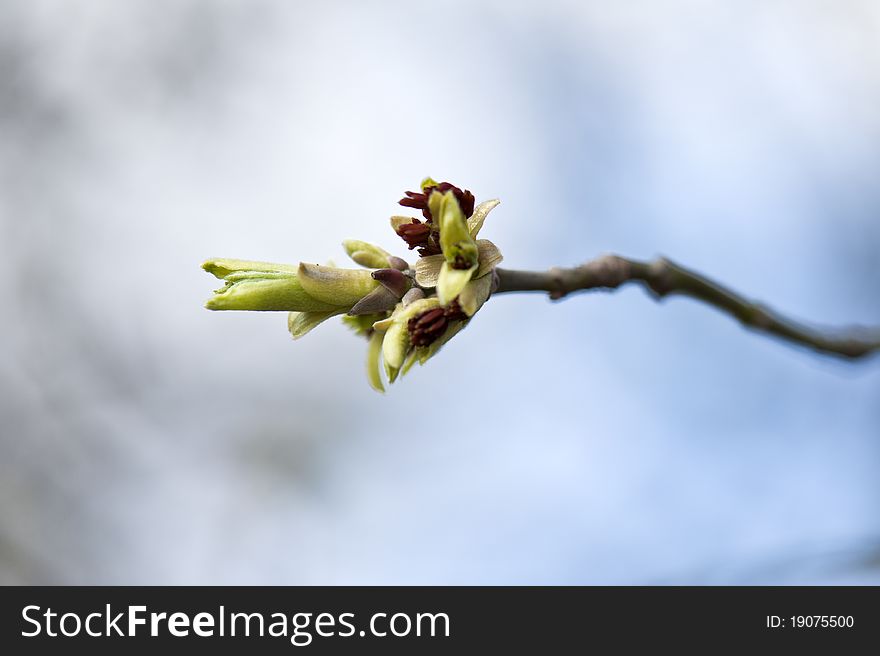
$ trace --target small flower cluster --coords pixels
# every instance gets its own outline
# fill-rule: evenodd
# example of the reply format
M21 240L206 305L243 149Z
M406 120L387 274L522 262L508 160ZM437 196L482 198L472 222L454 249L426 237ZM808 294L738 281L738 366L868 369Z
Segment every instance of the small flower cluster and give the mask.
M475 205L473 193L446 182L438 183L428 177L421 184L421 192L407 192L400 205L421 210L424 221L413 217L393 216L390 225L411 250L417 249L419 258L414 266L375 245L353 239L342 242L347 254L364 269L348 269L314 264L284 265L229 259L213 259L202 264L204 269L226 283L205 304L211 310L289 311L288 327L295 340L332 316L343 315L343 321L368 340L367 372L371 387L384 392L382 370L391 384L417 362L423 364L470 321L498 284L494 270L503 257L491 241L476 238L488 214L500 201L492 200Z

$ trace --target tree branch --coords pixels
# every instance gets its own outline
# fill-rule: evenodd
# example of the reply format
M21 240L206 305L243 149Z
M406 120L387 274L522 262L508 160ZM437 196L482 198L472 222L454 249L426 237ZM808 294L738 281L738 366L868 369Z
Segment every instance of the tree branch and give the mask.
M758 303L748 300L727 288L701 275L664 258L649 262L633 260L615 255L606 255L574 268L556 268L543 272L496 269L498 284L495 294L501 293L535 291L548 292L552 299L560 299L572 292L596 289L613 290L628 282L640 282L658 299L674 294L689 296L706 303L736 318L746 327L828 354L854 359L861 358L880 351L880 329L855 328L846 333L816 330L789 319Z

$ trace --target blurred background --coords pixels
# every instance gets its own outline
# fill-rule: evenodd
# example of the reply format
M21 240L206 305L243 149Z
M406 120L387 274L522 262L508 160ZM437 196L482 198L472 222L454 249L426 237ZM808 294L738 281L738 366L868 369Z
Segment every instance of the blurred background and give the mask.
M430 174L503 201L483 229L513 269L573 265L607 251L643 258L665 254L799 318L826 324L880 324L880 111L880 6L871 1L455 2L442 3L0 0L0 265L4 302L0 373L0 582L8 584L657 584L880 583L880 361L847 364L751 334L727 317L684 298L656 304L641 289L579 295L554 304L541 295L499 296L436 358L381 397L369 389L362 369L366 345L334 321L294 344L283 314L210 313L201 306L218 283L198 268L207 257L344 262L341 239L357 237L406 254L386 223L402 193Z

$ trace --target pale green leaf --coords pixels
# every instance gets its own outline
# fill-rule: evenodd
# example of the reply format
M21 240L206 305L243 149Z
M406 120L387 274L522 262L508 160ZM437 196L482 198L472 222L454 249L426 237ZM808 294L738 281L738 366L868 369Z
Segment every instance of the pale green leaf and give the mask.
M338 315L345 311L340 307L339 309L323 312L290 312L288 318L288 328L293 338L298 339L302 337L318 325L330 318Z

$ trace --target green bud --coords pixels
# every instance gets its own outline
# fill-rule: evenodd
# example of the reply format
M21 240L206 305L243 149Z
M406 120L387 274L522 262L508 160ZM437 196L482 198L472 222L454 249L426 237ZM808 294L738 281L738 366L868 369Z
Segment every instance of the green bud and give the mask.
M317 300L335 306L343 306L350 308L380 284L372 278L370 271L355 269L345 269L314 264L301 263L298 270L298 276L303 289L312 297Z
M202 267L225 283L205 305L212 310L288 310L288 331L297 340L331 317L343 314L343 322L368 340L366 364L370 386L384 393L383 367L389 383L410 370L416 363L423 364L460 331L490 296L497 275L492 272L503 257L491 241L475 240L489 212L500 203L496 200L482 202L467 218L455 193L463 194L457 188L441 193L437 182L429 177L421 181L422 196L408 191L404 205L416 205L432 217L427 223L411 217L393 216L390 224L411 249L418 247L420 257L413 265L375 245L361 240L347 240L342 243L347 254L366 270L340 268L331 263L325 266L305 263L286 265L242 260L220 259L206 261ZM474 196L464 191L464 202L470 210Z
M212 310L290 311L307 312L323 312L335 309L335 305L315 298L305 290L299 278L297 266L231 259L214 259L203 263L201 268L226 282L225 286L215 291L213 296L206 302L205 307Z
M390 254L381 248L367 242L356 240L347 240L343 242L343 246L347 253L356 263L366 267L376 269L385 268L390 266Z

